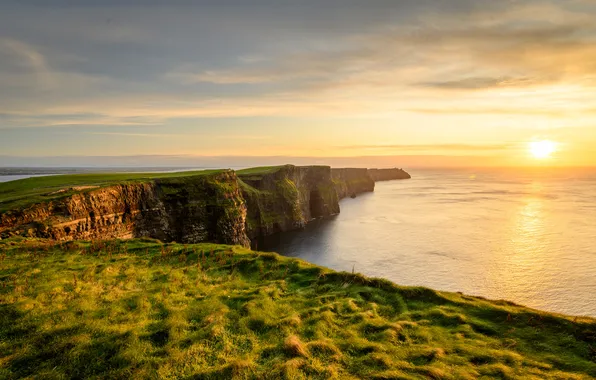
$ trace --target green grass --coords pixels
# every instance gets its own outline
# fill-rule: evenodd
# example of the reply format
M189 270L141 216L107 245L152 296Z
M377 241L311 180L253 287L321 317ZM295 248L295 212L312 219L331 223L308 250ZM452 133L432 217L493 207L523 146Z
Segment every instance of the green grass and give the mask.
M284 167L283 165L281 166L269 166L250 168L239 170L236 171L238 175L261 175L274 173L278 171Z
M238 379L479 379L589 379L596 375L596 320L585 318L573 318L531 310L502 301L497 302L422 288L400 287L385 280L367 278L358 274L340 273L270 253L256 253L242 248L208 244L184 246L149 240L56 243L33 240L10 239L0 242L0 379L24 378L57 379L71 378Z
M71 188L88 186L99 187L123 183L138 182L144 182L160 178L172 178L214 174L223 170L204 170L202 171L193 171L169 173L103 173L91 174L57 175L30 178L19 180L0 183L0 212L4 212L12 209L22 208L33 204L69 196L78 191Z

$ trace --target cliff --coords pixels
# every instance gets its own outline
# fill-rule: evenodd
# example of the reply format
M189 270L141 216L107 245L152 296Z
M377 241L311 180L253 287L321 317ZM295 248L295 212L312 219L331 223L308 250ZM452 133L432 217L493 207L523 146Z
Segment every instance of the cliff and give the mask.
M332 178L339 200L348 197L354 197L359 194L367 192L373 192L375 188L375 182L370 175L367 169L351 168L347 168L343 169L332 169Z
M246 206L238 185L236 174L231 170L214 174L155 179L145 182L117 184L87 189L74 194L3 213L0 217L0 238L16 235L64 240L148 237L184 243L195 243L209 241L230 244L250 245L245 230Z
M235 172L231 170L182 173L54 176L29 179L8 184L0 184L0 239L15 235L66 240L149 237L168 242L190 243L211 242L249 246L252 239L301 228L314 219L331 216L340 212L339 199L375 190L375 180L410 178L402 169L332 169L327 166L310 166L300 167L286 165L277 167L255 168Z
M332 177L330 167L320 166L297 167L290 165L280 167L260 169L251 169L238 172L244 198L247 204L248 213L247 218L247 234L251 239L300 228L313 219L330 216L339 213L339 200Z
M391 169L368 169L369 174L375 182L384 181L406 179L410 179L412 176L402 169L393 168Z

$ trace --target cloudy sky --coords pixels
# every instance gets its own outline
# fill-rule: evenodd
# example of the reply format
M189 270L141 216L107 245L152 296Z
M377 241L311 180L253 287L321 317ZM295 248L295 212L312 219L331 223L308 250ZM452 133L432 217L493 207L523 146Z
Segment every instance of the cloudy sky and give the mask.
M552 163L563 165L588 165L596 163L596 1L592 0L300 0L135 1L131 0L0 0L0 164L16 162L14 157L167 155L174 156L275 156L328 157L379 156L441 157L441 162L467 162L463 155L478 164L532 164L526 147L529 141L549 139L560 143Z

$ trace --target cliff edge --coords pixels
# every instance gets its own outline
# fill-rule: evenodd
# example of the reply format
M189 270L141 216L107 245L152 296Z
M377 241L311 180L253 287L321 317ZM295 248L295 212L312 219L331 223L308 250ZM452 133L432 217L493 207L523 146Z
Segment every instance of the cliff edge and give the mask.
M90 187L74 194L6 212L0 215L0 238L16 235L64 240L128 238L137 237L151 237L166 241L174 241L182 243L195 243L209 241L246 246L250 244L245 232L246 216L246 206L240 190L235 172L230 170L214 174L151 179L145 182L114 184L106 186Z
M46 238L60 241L150 237L167 242L192 243L210 242L250 246L250 240L303 227L312 220L338 214L340 210L339 200L375 190L375 180L384 180L410 178L402 169L332 169L327 166L286 166L255 168L237 171L227 170L155 174L79 175L32 178L0 185L0 238L19 236Z

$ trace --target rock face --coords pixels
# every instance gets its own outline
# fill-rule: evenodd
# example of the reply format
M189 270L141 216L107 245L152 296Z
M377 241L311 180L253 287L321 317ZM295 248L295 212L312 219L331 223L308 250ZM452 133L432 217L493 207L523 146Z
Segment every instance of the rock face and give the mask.
M343 169L332 169L332 176L336 191L340 200L347 197L354 197L359 194L367 192L373 192L375 188L375 182L371 177L367 169L351 168L347 168Z
M372 179L376 182L383 181L395 180L406 179L410 179L412 176L402 169L393 168L391 169L368 169L369 174Z
M62 199L34 205L26 209L8 212L0 215L0 237L15 235L48 238L59 240L126 238L137 237L151 237L166 241L175 241L183 243L194 243L210 241L225 244L238 244L246 246L250 244L245 231L246 217L246 206L238 185L237 177L232 170L213 175L159 179L151 182L114 185L76 194Z
M216 173L155 179L144 182L133 182L102 187L83 187L81 192L19 210L8 211L0 215L0 239L15 235L63 240L151 237L168 242L190 243L209 242L250 246L250 240L301 228L314 219L331 216L340 213L339 199L374 191L376 181L410 178L409 174L400 169L332 169L326 166L286 166L246 172L238 175L230 170Z
M269 235L279 232L293 230L303 227L310 221L317 218L325 217L339 213L339 199L332 179L330 167L320 166L296 167L289 164L271 173L240 175L242 191L247 204L248 211L247 222L247 234L252 239Z

